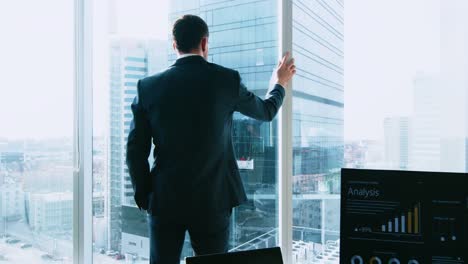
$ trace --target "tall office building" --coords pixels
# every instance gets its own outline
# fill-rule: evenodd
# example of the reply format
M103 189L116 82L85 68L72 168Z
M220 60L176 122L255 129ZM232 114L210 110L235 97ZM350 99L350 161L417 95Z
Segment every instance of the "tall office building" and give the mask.
M72 231L73 217L73 192L54 192L52 193L32 193L27 195L29 208L28 213L28 219L30 228L37 232L54 232L52 233L68 232L68 233Z
M385 156L385 161L388 168L393 169L408 169L409 155L411 140L411 121L409 117L389 117L384 119Z
M344 109L344 3L340 0L331 1L315 0L308 1L292 0L293 16L292 23L293 54L298 68L293 83L293 181L300 177L302 181L300 187L293 186L293 250L293 263L333 263L337 261L333 256L337 249L337 241L339 237L339 222L340 208L339 203L340 181L340 169L343 165L344 159L343 119Z
M440 75L418 74L414 81L414 129L410 159L410 168L414 170L445 171L466 171L466 139L468 115L466 108L468 93L468 78L465 74L468 70L468 53L466 49L468 42L468 30L462 27L457 27L465 21L464 10L468 12L468 4L463 1L442 1L441 6L441 66Z
M424 74L420 73L414 78L414 126L412 144L410 155L409 164L410 169L415 170L429 170L436 171L440 170L441 136L441 107L440 94L441 92L440 81L437 76Z
M440 53L441 92L440 97L436 99L441 101L441 122L440 126L441 132L441 170L446 171L465 171L466 165L465 141L468 131L468 111L467 107L468 103L468 32L468 18L466 15L468 11L468 1L440 1L440 37L441 55Z
M110 55L110 132L108 156L109 160L108 173L109 177L108 214L109 223L108 227L109 243L109 248L113 250L121 251L122 239L122 234L125 223L128 219L124 217L123 212L136 208L131 181L125 161L126 146L126 142L132 118L131 105L137 93L136 89L138 80L143 78L163 68L166 64L166 60L161 60L167 56L162 54L166 49L166 42L154 40L147 40L143 41L128 39L116 39L111 42Z
M312 197L295 201L294 222L308 228L301 228L294 232L294 239L318 237L315 242L320 243L325 235L304 233L312 229L325 229L322 224L328 221L327 229L338 230L338 222L330 219L338 219L339 211L338 201L339 183L339 171L343 163L343 56L344 37L343 32L343 1L293 1L293 50L298 69L294 82L293 131L294 171L296 186L295 192L308 194L322 192L322 198ZM187 13L199 15L206 21L210 29L210 52L209 61L238 70L246 86L256 94L263 98L267 90L272 72L277 63L278 43L278 2L270 0L250 0L228 1L215 0L195 1L176 0L171 2L170 17L171 22L180 16ZM277 204L277 123L261 123L247 118L239 114L234 115L234 144L242 177L249 199L249 204L235 210L233 221L233 233L230 246L244 249L258 247L266 233L276 232ZM170 55L168 60L173 61L176 56Z
M4 227L3 223L5 222L18 220L24 218L25 211L24 194L21 183L16 181L11 178L5 177L0 183L0 221L3 225L0 227ZM4 233L5 230L0 229L0 233Z

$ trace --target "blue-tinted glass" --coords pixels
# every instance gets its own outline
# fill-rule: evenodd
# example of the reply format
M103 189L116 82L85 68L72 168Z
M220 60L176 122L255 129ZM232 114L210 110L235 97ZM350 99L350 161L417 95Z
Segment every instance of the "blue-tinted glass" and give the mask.
M141 79L145 77L144 75L129 74L125 74L124 77L124 78L133 79Z
M125 81L124 86L131 87L136 87L137 85L137 83L135 82L126 82Z
M147 62L147 59L146 58L134 57L127 57L126 56L125 61L141 62Z
M339 1L305 0L291 0L293 5L293 54L297 67L297 73L293 83L293 210L293 261L298 264L321 263L338 263L339 249L339 228L340 210L339 203L340 181L340 169L343 165L344 65L344 51L343 20L342 16L343 6Z
M277 1L237 0L233 1L211 0L205 0L195 5L200 14L208 22L210 29L210 57L210 61L239 71L243 82L247 87L261 97L265 96L273 69L276 65L278 48L277 35ZM276 120L271 123L264 123L253 120L239 114L235 114L233 124L233 142L238 161L241 168L241 175L249 200L248 204L237 208L233 211L230 244L230 250L243 250L275 246L277 242L278 213L277 208L277 171L278 167L277 154L277 125ZM176 0L171 12L171 21L183 13L194 12L184 5L184 0ZM185 246L183 256L192 254L190 247ZM169 61L174 57L169 56Z
M147 70L146 68L142 67L127 66L126 65L125 70L130 71L135 71L146 72Z

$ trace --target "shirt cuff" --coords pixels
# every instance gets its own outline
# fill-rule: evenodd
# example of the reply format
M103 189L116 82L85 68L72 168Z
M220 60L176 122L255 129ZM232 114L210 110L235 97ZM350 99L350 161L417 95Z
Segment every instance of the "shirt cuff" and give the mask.
M284 98L285 94L285 89L281 84L277 83L276 82L275 87L276 89L277 87L281 89L278 90L280 90L282 95L283 95Z
M284 89L285 89L285 87L278 83L274 84L277 85Z

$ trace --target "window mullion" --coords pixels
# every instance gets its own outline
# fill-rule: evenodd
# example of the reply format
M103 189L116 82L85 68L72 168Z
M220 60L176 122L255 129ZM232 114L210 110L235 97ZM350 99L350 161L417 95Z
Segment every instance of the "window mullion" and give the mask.
M279 118L279 195L279 243L282 249L284 263L288 264L292 263L292 172L293 168L292 163L293 162L292 135L292 80L287 88L286 86L286 96L284 99ZM279 19L278 23L279 27L279 58L287 51L292 52L292 4L291 0L278 0L279 4Z
M73 212L73 263L78 264L92 263L92 23L91 19L92 15L92 2L89 0L75 0L74 5L74 20L75 24L74 33L74 58L75 62L74 81L74 148L74 168L73 191L74 195Z

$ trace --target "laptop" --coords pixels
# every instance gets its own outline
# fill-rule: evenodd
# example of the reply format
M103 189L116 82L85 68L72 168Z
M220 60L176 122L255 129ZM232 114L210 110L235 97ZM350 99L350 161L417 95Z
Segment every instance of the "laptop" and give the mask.
M273 248L259 249L255 250L243 251L220 254L205 255L186 258L186 264L247 264L283 264L282 256L281 251L279 247Z

